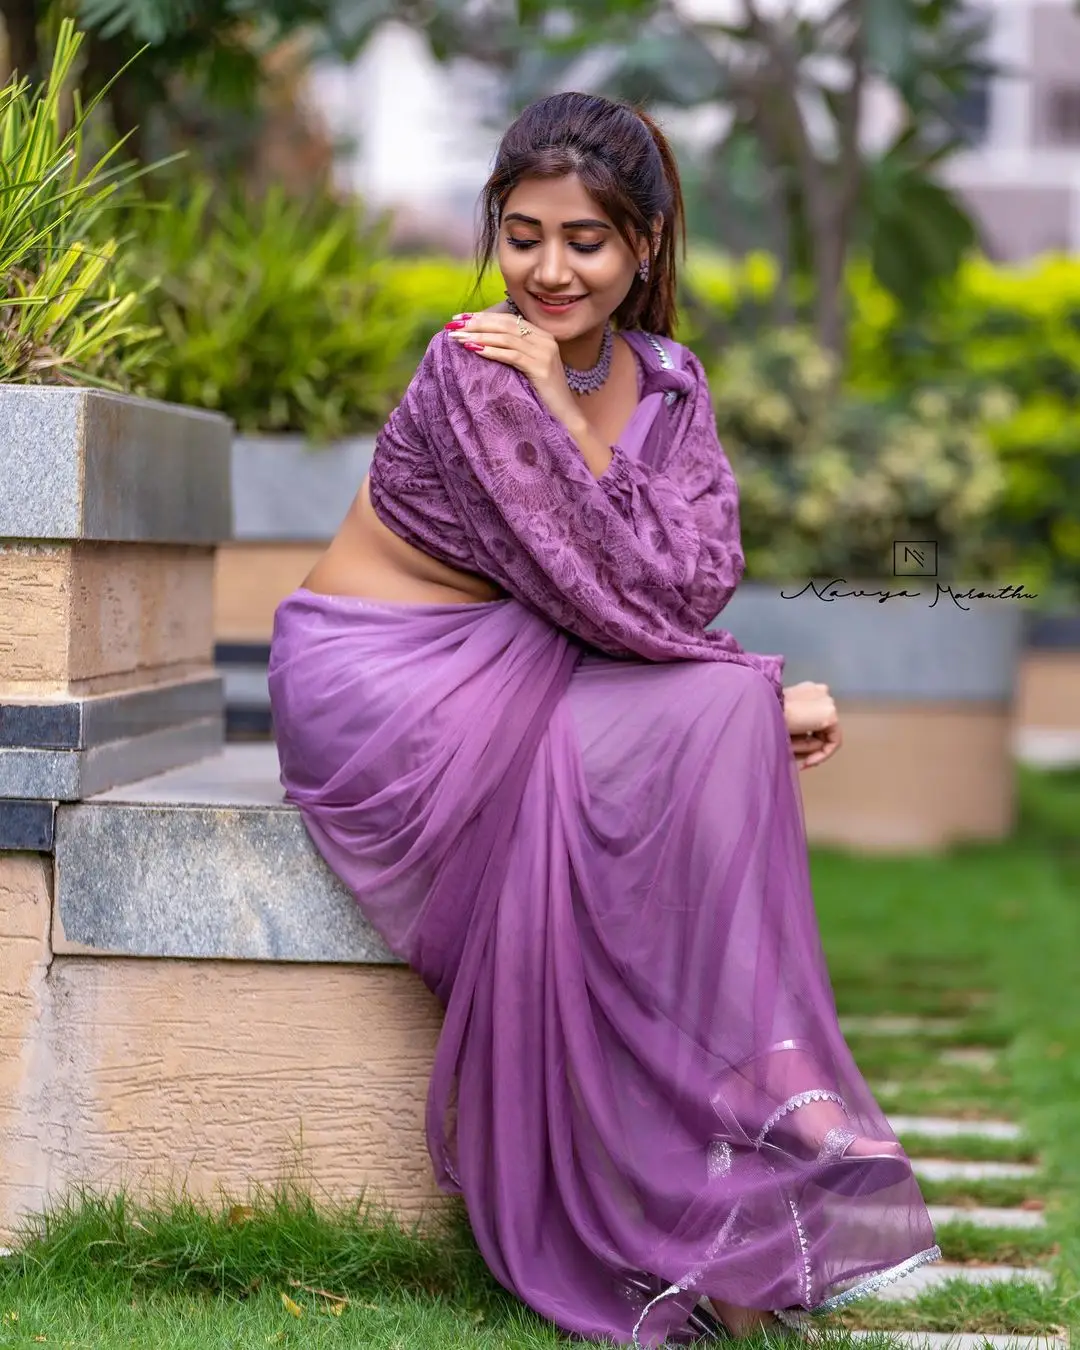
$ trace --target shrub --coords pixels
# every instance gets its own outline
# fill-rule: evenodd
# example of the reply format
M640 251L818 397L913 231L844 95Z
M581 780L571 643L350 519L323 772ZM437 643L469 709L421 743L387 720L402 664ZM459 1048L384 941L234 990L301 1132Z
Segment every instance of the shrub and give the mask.
M124 201L137 172L115 162L121 144L114 145L88 167L84 166L86 124L98 100L83 107L77 93L73 94L74 118L66 129L67 85L83 40L69 19L60 25L51 71L43 84L33 89L25 79L0 88L0 382L83 383L126 389L135 373L150 360L155 330L134 320L143 292L129 270L126 249L105 226L105 212Z
M257 201L231 191L218 200L209 181L198 181L183 208L143 208L138 266L147 278L161 277L148 312L168 338L167 359L153 368L144 391L158 398L198 405L228 414L242 432L300 432L316 442L379 428L395 405L415 370L433 330L464 302L465 269L439 260L405 261L386 256L387 216L370 218L358 202L341 203L327 192L300 202L274 188Z
M867 389L930 381L945 374L977 390L993 383L1012 395L1013 410L1010 416L988 423L987 432L1001 459L1006 488L990 528L1008 545L1029 589L1064 602L1080 600L1080 260L1048 256L1022 266L1003 267L975 257L965 264L940 305L916 327L906 323L863 277L855 277L859 302L853 338L852 382Z
M832 358L802 329L779 329L752 342L737 343L713 359L710 375L719 432L739 481L742 537L748 576L758 581L842 577L850 581L892 576L895 540L937 540L940 574L955 582L993 580L1006 560L1000 544L986 537L985 522L1004 492L1004 474L981 425L995 410L961 387L932 386L909 391L901 401L846 392L838 398L832 393ZM998 416L1010 409L1006 396L998 397Z

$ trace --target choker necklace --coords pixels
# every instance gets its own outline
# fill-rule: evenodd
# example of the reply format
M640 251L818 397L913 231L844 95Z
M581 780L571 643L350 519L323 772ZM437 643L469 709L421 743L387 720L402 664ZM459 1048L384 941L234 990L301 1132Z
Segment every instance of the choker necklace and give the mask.
M605 325L599 358L594 366L583 371L563 363L568 386L575 394L590 394L600 389L606 381L611 371L614 345L611 326L609 321ZM511 313L519 316L521 312L507 292L506 300Z

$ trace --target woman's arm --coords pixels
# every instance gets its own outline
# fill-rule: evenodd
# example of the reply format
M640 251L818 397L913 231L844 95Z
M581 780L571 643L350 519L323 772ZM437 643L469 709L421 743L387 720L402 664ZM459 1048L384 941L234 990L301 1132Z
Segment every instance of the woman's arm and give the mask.
M519 373L460 349L443 333L430 342L418 380L410 387L408 423L423 430L458 518L468 532L483 573L497 580L516 598L605 652L657 660L688 658L736 661L765 673L781 696L782 657L746 653L730 633L705 628L683 590L697 566L702 544L689 507L673 501L664 518L638 519L612 502L565 427L546 412ZM676 492L659 480L654 493Z
M677 541L683 566L678 588L704 627L715 619L733 595L742 578L745 564L741 548L738 483L717 436L715 414L705 373L698 359L688 350L683 368L693 380L684 407L680 408L669 454L661 466L652 467L630 457L616 446L607 469L597 480L616 509L633 523L637 532Z

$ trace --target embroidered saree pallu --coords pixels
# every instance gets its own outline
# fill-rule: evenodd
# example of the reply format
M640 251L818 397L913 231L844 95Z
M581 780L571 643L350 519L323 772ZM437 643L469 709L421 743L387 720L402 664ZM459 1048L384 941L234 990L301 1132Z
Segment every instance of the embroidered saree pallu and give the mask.
M510 597L482 604L419 605L297 591L278 607L269 683L284 786L323 855L392 950L414 968L446 1008L427 1099L427 1142L440 1189L463 1196L478 1244L496 1279L568 1333L621 1345L685 1344L699 1334L694 1308L703 1295L766 1310L836 1308L941 1253L907 1158L851 1156L853 1139L896 1140L841 1037L814 914L799 786L781 703L782 657L745 652L728 632L707 629L742 579L737 487L720 446L701 364L679 344L626 332L640 365L640 404L599 480L520 374L435 336L407 393L378 437L369 486L374 507L391 528L436 557L495 580Z

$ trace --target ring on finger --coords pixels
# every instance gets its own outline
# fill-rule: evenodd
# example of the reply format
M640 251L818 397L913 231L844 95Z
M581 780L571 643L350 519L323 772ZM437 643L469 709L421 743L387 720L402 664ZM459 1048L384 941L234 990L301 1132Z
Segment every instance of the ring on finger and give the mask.
M531 334L533 330L524 322L522 316L518 315L517 318L517 327L519 335L523 337Z

